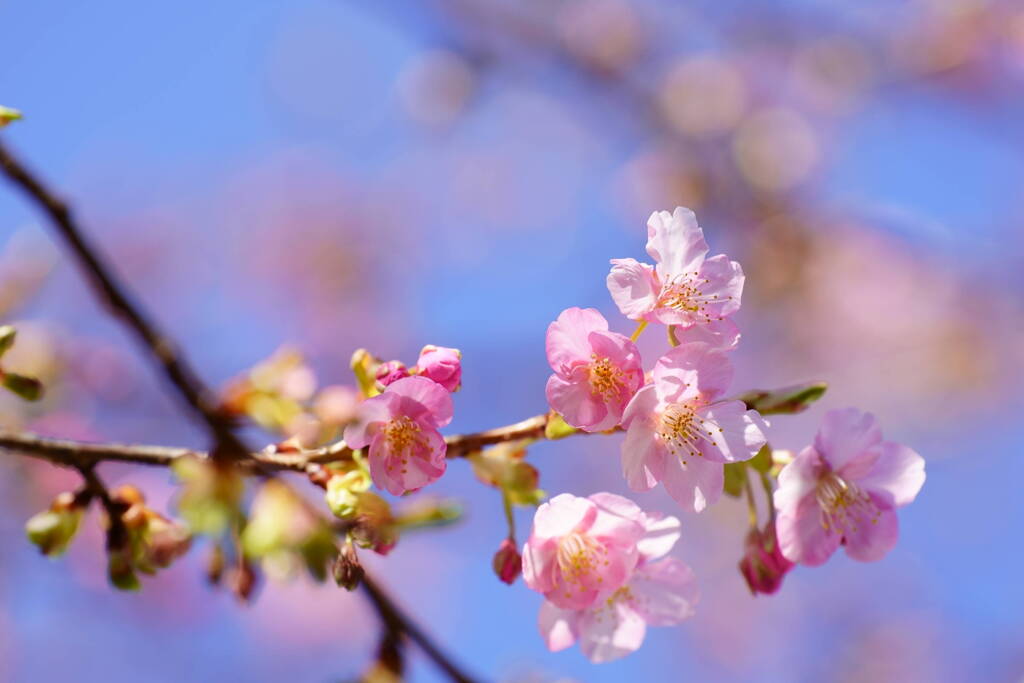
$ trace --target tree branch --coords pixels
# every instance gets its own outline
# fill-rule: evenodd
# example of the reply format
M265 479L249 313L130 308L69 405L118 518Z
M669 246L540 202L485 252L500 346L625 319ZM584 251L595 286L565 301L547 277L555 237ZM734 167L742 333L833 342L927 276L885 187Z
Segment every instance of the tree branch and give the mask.
M0 430L0 449L70 467L79 468L92 466L100 462L124 462L152 466L168 467L177 459L189 456L203 458L211 457L207 452L185 448L145 445L131 445L112 443L95 443L44 437L29 433L4 431ZM352 459L352 450L342 441L316 449L292 453L265 451L250 453L247 459L240 461L239 465L248 470L305 472L312 466ZM449 458L464 457L487 446L523 439L544 439L548 414L541 414L513 424L481 432L446 437Z
M194 414L203 421L214 440L215 450L223 449L226 453L239 456L249 451L233 432L231 423L218 411L216 399L185 359L145 312L131 300L127 292L117 281L75 221L67 205L52 192L0 143L0 168L10 181L28 195L49 218L55 230L72 252L96 293L112 313L126 324L162 369L165 375Z

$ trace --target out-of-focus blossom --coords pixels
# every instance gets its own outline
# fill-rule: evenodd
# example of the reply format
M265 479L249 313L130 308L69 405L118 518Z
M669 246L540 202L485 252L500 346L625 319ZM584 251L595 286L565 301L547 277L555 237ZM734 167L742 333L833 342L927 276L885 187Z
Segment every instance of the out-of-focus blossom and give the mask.
M757 528L751 529L747 536L745 554L739 563L739 568L752 594L762 593L767 594L775 593L781 586L786 573L795 565L783 555L777 538L775 525L771 523L762 531Z
M417 55L404 69L397 83L399 99L412 119L424 125L443 126L453 123L465 109L475 91L476 79L472 66L461 56L451 51L435 50Z
M546 386L546 394L549 404L572 426L591 432L606 430L617 426L621 420L625 407L644 380L639 351L629 338L609 331L606 319L595 309L569 308L562 312L556 321L549 325L546 338L547 361L555 372L549 379Z
M522 569L522 558L514 542L510 537L503 540L493 558L492 565L495 573L502 582L511 585L521 573Z
M462 371L461 366L461 353L458 349L428 345L422 349L416 365L416 373L434 381L441 385L450 392L457 392L461 386Z
M619 658L638 649L644 640L647 626L665 626L674 625L693 615L699 594L693 572L686 564L674 558L663 558L672 548L679 537L679 519L643 512L633 501L608 493L598 493L588 499L601 513L618 520L630 520L644 530L636 542L638 559L636 567L626 581L605 597L584 608L567 608L549 600L541 606L538 623L541 634L550 650L556 651L564 649L579 641L584 654L593 662L605 662Z
M748 99L747 86L739 69L727 60L716 56L704 55L688 58L673 65L668 72L657 93L662 116L673 128L686 135L700 137L723 133L734 128L745 111Z
M527 441L516 441L496 445L481 452L470 454L468 458L478 479L488 485L500 489L512 505L537 505L545 496L545 492L539 489L539 472L533 465L525 461Z
M368 447L369 470L375 485L397 495L417 490L439 478L446 469L446 444L438 429L450 423L453 413L451 396L441 385L424 377L406 377L388 386L382 394L368 399L360 405L358 420L345 429L345 442L354 449Z
M562 493L540 506L535 514L532 532L523 549L523 574L526 585L542 594L557 607L574 610L590 607L614 594L631 575L640 557L637 545L646 532L640 522L603 507L593 500Z
M680 206L671 214L666 211L654 212L648 220L647 253L657 262L655 267L629 258L612 260L612 268L607 278L607 285L613 299L623 315L634 320L655 321L684 328L721 319L736 312L740 307L744 278L740 265L722 254L706 259L709 249L693 212Z
M823 564L841 544L849 556L860 561L880 560L895 544L898 536L896 509L913 501L925 480L924 459L904 445L883 441L881 431L873 414L850 408L827 413L814 441L780 472L774 502L778 511L777 530L782 554L791 561L811 566Z
M793 109L778 107L759 110L746 117L736 131L733 141L733 157L744 179L756 189L771 192L783 192L791 189L806 179L817 162L820 154L819 145L815 131L803 116Z
M721 400L732 379L733 367L725 353L700 342L673 348L656 363L652 373L653 381L639 391L626 409L623 422L628 431L622 446L623 471L630 488L639 491L648 490L661 481L670 495L678 502L699 512L719 498L723 490L723 463L744 461L753 457L766 442L763 420L756 411L748 410L741 400Z
M341 385L331 385L320 390L314 400L312 409L315 417L325 424L337 427L343 427L356 418L357 414L358 400L357 393L352 387Z
M558 26L567 49L574 56L589 66L611 73L617 73L629 67L640 53L643 43L643 31L635 10L630 3L620 0L575 0L562 4L562 10L558 18Z

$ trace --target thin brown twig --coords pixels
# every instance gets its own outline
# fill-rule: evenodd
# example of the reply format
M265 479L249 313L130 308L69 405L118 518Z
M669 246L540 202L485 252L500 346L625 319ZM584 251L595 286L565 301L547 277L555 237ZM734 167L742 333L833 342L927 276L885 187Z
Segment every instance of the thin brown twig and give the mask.
M167 467L180 458L188 457L209 458L209 454L200 450L174 447L109 443L96 443L44 437L35 434L0 430L0 450L29 456L65 466L79 468L91 466L101 462L120 462ZM238 463L244 468L251 470L258 466L261 470L306 472L312 466L348 460L352 458L352 450L342 441L316 449L292 453L266 451L250 453L248 458ZM487 446L523 439L544 439L548 415L542 414L510 425L480 432L446 437L449 458L464 457Z
M107 306L112 314L121 319L132 331L158 364L193 413L204 422L214 440L215 451L240 457L249 451L234 433L231 423L218 411L216 399L169 338L160 331L150 316L137 305L118 281L75 221L68 206L0 143L0 167L9 180L30 197L48 216L57 233L69 247L99 297Z

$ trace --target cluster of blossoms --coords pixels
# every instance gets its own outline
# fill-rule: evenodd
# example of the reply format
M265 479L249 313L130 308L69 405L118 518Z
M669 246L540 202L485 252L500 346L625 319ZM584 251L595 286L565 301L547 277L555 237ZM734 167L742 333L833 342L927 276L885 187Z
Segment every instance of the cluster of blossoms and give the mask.
M548 327L546 353L553 372L545 389L550 406L570 427L588 432L626 431L621 450L622 470L628 487L643 492L661 483L678 504L699 513L722 496L727 466L736 468L745 483L748 467L761 473L767 491L771 488L768 472L781 466L767 526L756 527L756 507L748 484L753 523L739 569L753 592L773 593L794 564L820 565L842 544L854 560L878 560L894 546L897 534L895 509L912 501L924 482L924 459L906 447L883 440L874 416L852 409L829 412L813 444L787 464L773 462L764 418L743 400L726 398L734 373L728 354L736 348L741 334L730 316L740 308L744 277L740 265L721 254L708 258L708 247L693 212L679 207L673 213L655 212L648 221L647 251L656 265L615 258L606 284L621 314L640 323L632 337L610 331L608 321L595 309L568 308ZM527 584L547 598L540 612L540 629L551 649L561 649L580 639L584 653L594 661L605 661L636 650L643 638L645 624L672 624L692 615L696 594L692 572L676 560L650 561L669 550L678 536L678 520L642 512L633 502L602 492L586 499L560 495L537 510L532 534L523 551L523 571ZM635 341L650 322L665 324L671 346L646 373ZM651 535L660 531L661 542L651 551Z

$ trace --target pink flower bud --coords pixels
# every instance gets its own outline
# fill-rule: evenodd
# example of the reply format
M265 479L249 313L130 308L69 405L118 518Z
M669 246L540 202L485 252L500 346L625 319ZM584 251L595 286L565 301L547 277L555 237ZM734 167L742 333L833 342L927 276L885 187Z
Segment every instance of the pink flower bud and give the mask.
M493 558L492 564L495 572L499 579L505 583L510 585L515 582L522 570L522 558L515 545L513 540L506 538L502 542Z
M461 353L458 349L428 345L422 349L416 368L419 375L426 377L440 384L450 392L458 391L461 385Z
M377 368L376 373L377 382L383 387L385 387L400 379L411 376L404 364L399 361L389 361L380 364Z
M739 569L752 593L773 594L780 588L784 577L794 564L783 556L775 531L775 524L769 524L764 532L754 528L748 534L746 544L746 553L739 563Z

